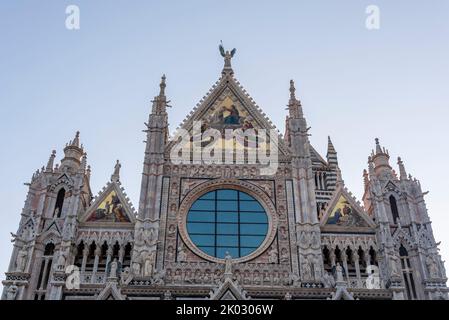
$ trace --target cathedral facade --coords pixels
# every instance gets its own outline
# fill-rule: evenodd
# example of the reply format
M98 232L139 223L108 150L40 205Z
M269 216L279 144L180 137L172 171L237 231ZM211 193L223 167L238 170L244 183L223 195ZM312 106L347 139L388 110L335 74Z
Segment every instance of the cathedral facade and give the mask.
M235 51L226 51L220 47L225 62L220 78L187 117L173 137L168 133L166 78L162 77L159 94L155 97L146 127L146 137L140 198L137 210L133 207L122 186L119 161L115 165L110 180L95 198L90 187L91 170L79 134L65 146L63 159L57 163L54 150L46 165L33 174L17 232L13 236L13 250L3 286L2 300L107 300L212 299L234 300L253 299L410 299L431 300L448 298L445 267L439 253L419 181L408 175L401 159L397 161L398 173L393 169L388 152L377 139L363 175L364 192L361 204L345 186L338 164L337 153L329 137L326 157L322 157L309 142L309 131L301 104L296 95L294 82L290 81L290 98L288 102L285 134L279 134L274 126L236 79L231 64Z

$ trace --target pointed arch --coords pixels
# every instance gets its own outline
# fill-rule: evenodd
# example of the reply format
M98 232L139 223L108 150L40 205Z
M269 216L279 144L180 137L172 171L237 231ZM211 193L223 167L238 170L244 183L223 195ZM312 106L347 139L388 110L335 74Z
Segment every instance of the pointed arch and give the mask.
M53 212L53 217L60 218L61 216L62 211L66 194L66 191L64 187L60 189L57 194L55 206Z
M399 217L399 213L397 203L396 197L392 195L390 195L389 198L390 208L392 215L393 218L393 222L396 224Z

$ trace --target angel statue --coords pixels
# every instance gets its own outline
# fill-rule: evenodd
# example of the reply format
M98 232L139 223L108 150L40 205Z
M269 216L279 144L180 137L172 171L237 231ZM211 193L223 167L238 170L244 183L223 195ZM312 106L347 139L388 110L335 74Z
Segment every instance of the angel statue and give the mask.
M236 52L236 48L232 49L230 52L224 49L222 41L221 41L219 46L219 50L221 54L224 58L225 63L224 68L224 70L228 70L232 71L231 62L232 57L234 56Z

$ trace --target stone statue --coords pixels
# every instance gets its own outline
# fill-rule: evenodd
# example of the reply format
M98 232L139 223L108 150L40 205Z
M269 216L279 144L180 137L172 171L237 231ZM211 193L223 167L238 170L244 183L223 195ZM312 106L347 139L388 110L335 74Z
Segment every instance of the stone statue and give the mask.
M187 255L182 245L180 245L178 249L178 255L177 260L180 262L185 262L187 259Z
M116 164L114 168L114 175L119 175L121 167L121 165L118 159L116 162Z
M278 253L277 249L273 246L271 250L270 250L268 254L269 256L269 263L270 263L274 264L278 262Z
M400 276L400 274L398 268L397 261L397 257L394 255L392 255L390 260L391 274L393 276Z
M114 171L111 177L111 181L118 182L120 179L120 171L121 165L118 159L114 167Z
M341 263L337 263L336 268L336 282L344 282L343 273L343 269L341 265L339 264Z
M110 270L109 277L112 278L117 278L118 264L116 257L115 259L110 263Z
M125 267L121 273L121 281L120 281L122 285L127 285L131 282L132 278L132 276L131 271L129 267Z
M18 292L18 287L14 284L12 284L12 285L8 287L6 295L6 300L15 300Z
M320 281L321 277L321 266L320 259L318 257L314 257L313 260L314 277L316 281Z
M224 58L225 64L225 68L231 68L231 60L234 55L235 55L236 51L235 47L234 49L233 49L229 52L230 51L224 49L222 42L221 42L219 46L219 49L220 53Z
M27 246L23 246L18 252L16 260L16 271L21 272L25 272L26 265L27 261L28 251L26 247Z
M312 275L311 272L311 268L309 263L307 259L305 259L302 264L301 267L302 280L304 281L311 280Z
M426 263L428 270L430 278L438 278L439 276L438 268L434 260L431 256L428 256L426 259Z
M170 291L168 290L167 289L164 293L164 300L172 300L172 296Z
M162 285L166 282L164 280L166 273L165 269L163 269L158 272L154 274L153 279L153 284Z
M232 275L232 256L228 253L230 252L226 252L225 259L225 269L224 273L226 277L227 276Z
M140 263L137 262L133 262L132 267L132 271L133 275L139 276L140 275L141 267Z
M66 260L64 252L61 251L58 257L57 264L57 269L63 270L65 266Z
M155 251L152 251L152 252L148 254L145 260L144 269L144 276L152 276L153 270L153 266L155 259Z
M281 253L281 263L288 263L289 261L289 254L287 249L286 248L282 248Z
M156 233L155 228L150 228L149 232L148 241L148 245L151 246L155 244L156 244L157 240L156 237Z
M288 285L299 286L301 285L300 277L299 277L295 274L294 273L290 273L284 282L284 283Z
M284 300L291 300L292 298L291 294L288 292L287 292L284 297Z
M335 280L333 276L330 273L326 272L325 272L323 276L323 283L326 289L327 288L333 288L335 285Z
M315 248L320 247L319 238L316 232L314 231L312 231L311 236L311 244L312 248Z

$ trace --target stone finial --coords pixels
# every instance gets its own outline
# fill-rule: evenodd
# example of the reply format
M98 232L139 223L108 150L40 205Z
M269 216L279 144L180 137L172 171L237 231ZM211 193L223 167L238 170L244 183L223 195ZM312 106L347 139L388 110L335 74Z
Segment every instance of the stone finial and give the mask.
M166 81L166 77L164 73L161 78L160 89L160 91L159 96L162 97L160 96L165 96Z
M294 80L291 79L290 82L290 89L289 87L290 95L290 99L291 101L295 101L296 100L296 96L295 93L296 89L294 84Z
M52 172L54 167L54 160L56 156L56 150L53 150L51 155L50 156L50 157L47 164L46 169L45 171L48 172Z
M363 171L364 186L366 190L367 189L369 185L369 177L368 172L365 168Z
M337 153L331 140L330 136L328 136L328 141L327 154L327 158L328 164L332 167L337 167L338 165Z
M161 78L159 95L157 96L152 100L153 104L152 109L152 113L160 115L166 113L166 107L168 107L168 103L167 99L165 95L166 83L166 77L164 73Z
M90 181L91 173L91 167L92 166L88 165L86 171L86 176L88 181Z
M404 164L401 158L402 157L398 157L398 161L397 163L399 167L400 176L400 180L407 180L407 175Z
M380 145L379 138L375 138L376 148L376 154L379 154L383 153L382 149Z
M117 160L115 165L113 174L111 176L111 181L114 182L119 182L120 178L120 173L121 165L119 161L120 160Z
M74 146L79 147L80 143L79 139L80 133L81 132L77 131L74 139L70 144L70 145Z
M370 176L374 175L375 174L374 169L374 164L371 156L369 156L368 159L368 171Z
M289 116L292 118L301 118L303 117L302 106L301 108L301 103L296 97L296 93L295 95L296 90L294 82L294 80L290 80L290 89L289 87L290 94L289 105L288 103Z
M82 155L80 170L81 168L82 172L85 172L87 167L87 153L83 153L83 157Z
M336 170L336 185L337 187L339 186L343 186L344 184L344 180L343 182L341 171L339 167L337 165Z

